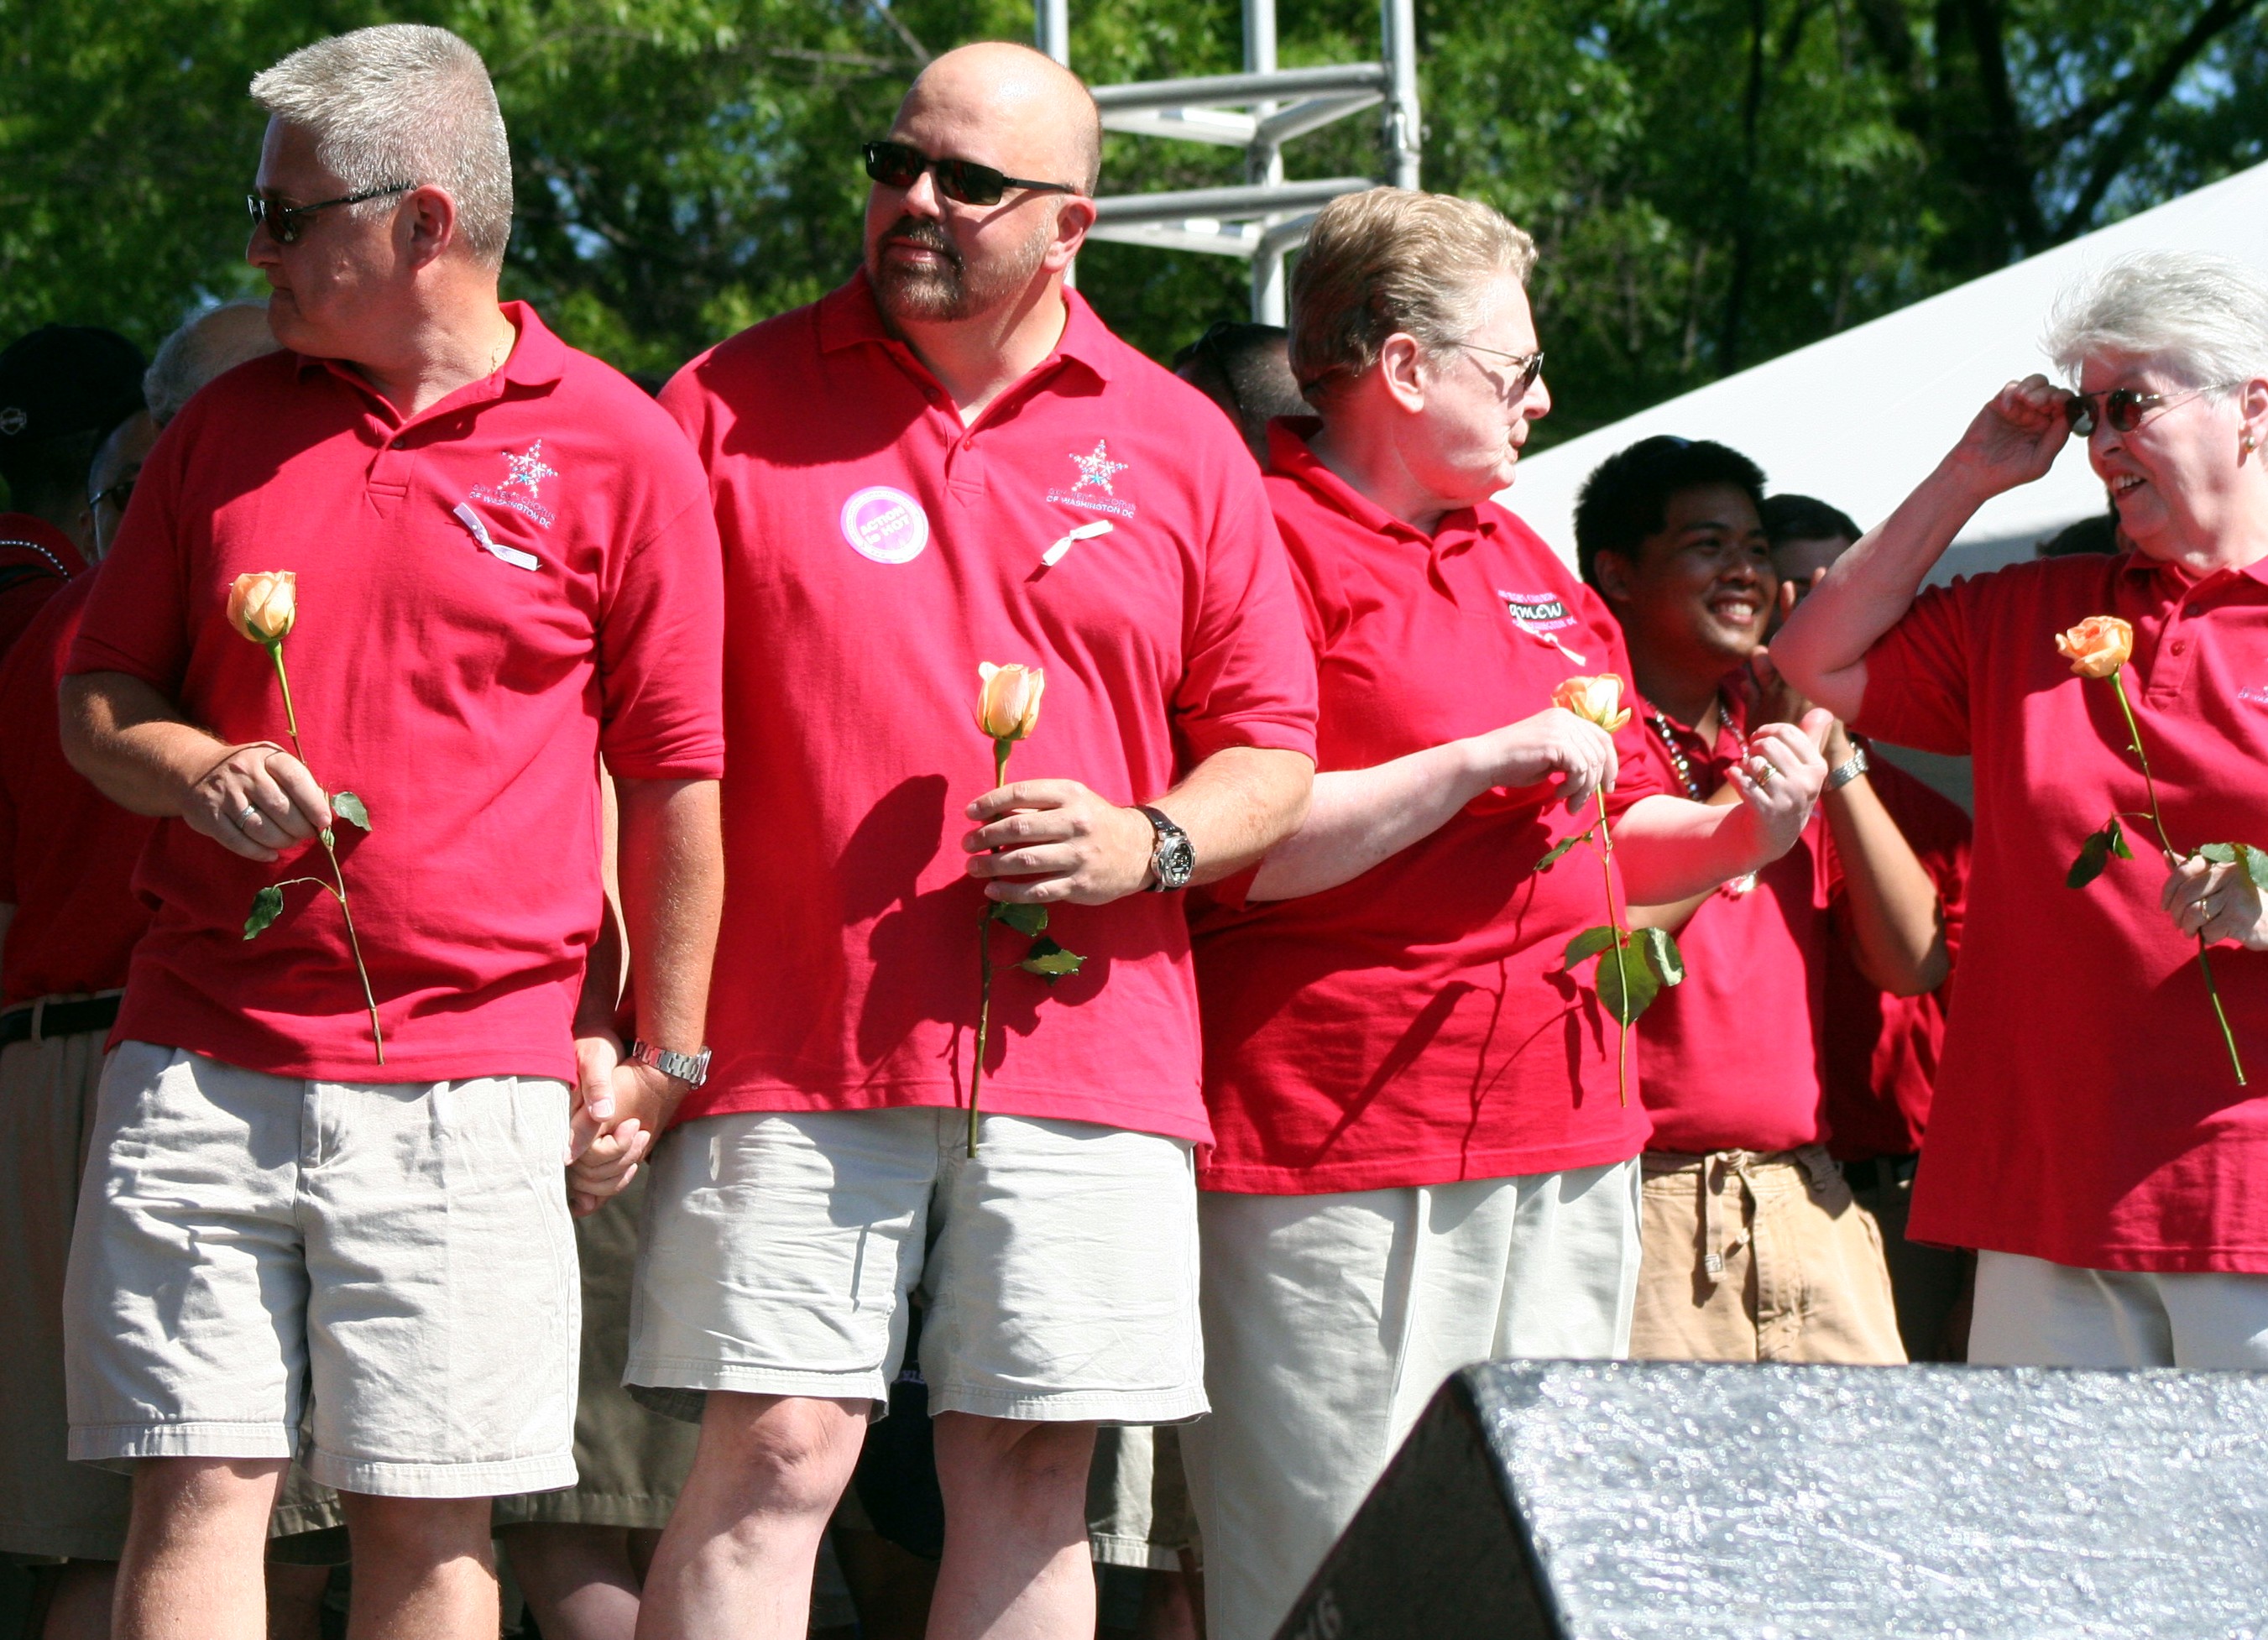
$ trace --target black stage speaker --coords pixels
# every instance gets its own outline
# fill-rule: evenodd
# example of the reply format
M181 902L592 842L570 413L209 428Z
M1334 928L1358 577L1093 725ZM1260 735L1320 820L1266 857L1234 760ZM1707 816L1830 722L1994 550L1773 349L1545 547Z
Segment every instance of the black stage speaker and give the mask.
M1959 1636L1962 1640L2268 1640L2268 1373L1503 1361L1469 1368L1448 1379L1278 1632L1278 1640L1839 1640L1842 1636Z

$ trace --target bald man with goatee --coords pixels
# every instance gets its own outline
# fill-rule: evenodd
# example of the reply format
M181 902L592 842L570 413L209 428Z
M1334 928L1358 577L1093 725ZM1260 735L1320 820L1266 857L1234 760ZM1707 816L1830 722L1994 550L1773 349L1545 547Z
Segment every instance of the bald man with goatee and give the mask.
M1182 887L1234 877L1299 823L1312 776L1314 680L1299 611L1256 471L1232 429L1200 395L1114 337L1064 279L1094 217L1100 120L1079 80L1028 48L988 43L951 52L923 71L883 140L868 143L865 265L833 295L738 335L687 367L663 396L706 460L727 560L727 903L710 1019L712 1070L657 1149L628 1378L644 1399L703 1421L698 1458L651 1572L641 1636L801 1636L817 1541L917 1333L948 1525L930 1635L1089 1637L1095 1621L1082 1501L1096 1425L1174 1423L1204 1413L1192 1148L1208 1140ZM978 722L980 675L1012 666L1041 674L1018 694L1013 779L997 777L993 734Z

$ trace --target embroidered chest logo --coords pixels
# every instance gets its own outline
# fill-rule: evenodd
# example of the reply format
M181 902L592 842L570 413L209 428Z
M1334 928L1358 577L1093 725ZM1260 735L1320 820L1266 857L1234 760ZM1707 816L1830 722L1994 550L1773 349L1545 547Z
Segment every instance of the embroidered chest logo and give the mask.
M1079 475L1069 489L1050 489L1046 495L1047 501L1079 506L1130 519L1136 511L1132 504L1118 496L1112 482L1116 475L1127 470L1130 464L1110 459L1105 438L1098 438L1091 452L1068 452Z
M1497 591L1515 626L1530 637L1559 651L1578 667L1588 664L1584 655L1569 648L1556 634L1578 624L1561 598L1547 592L1526 593L1509 592L1500 588Z
M524 453L501 452L508 474L498 486L475 485L469 492L470 497L515 511L548 530L555 521L556 512L541 501L541 487L545 480L561 476L558 470L542 460L542 440L537 439Z

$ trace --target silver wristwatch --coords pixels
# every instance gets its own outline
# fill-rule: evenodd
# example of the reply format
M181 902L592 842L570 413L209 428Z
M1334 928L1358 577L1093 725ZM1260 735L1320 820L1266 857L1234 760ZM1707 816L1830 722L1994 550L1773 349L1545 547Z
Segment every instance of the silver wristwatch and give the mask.
M628 1057L696 1089L706 1081L711 1055L711 1050L705 1047L696 1055L687 1055L655 1047L642 1041L633 1041L628 1051Z
M1151 865L1155 880L1149 886L1153 892L1167 892L1182 889L1189 884L1196 865L1193 845L1186 834L1164 813L1153 807L1142 806L1138 809L1152 824L1156 834Z
M1854 741L1851 758L1830 772L1825 783L1825 789L1831 791L1841 788L1868 771L1870 765L1866 747Z

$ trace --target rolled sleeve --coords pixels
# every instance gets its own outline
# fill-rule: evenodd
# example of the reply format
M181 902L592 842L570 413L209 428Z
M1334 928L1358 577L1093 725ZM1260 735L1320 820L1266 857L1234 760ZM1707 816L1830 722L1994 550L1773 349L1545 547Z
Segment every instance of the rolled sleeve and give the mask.
M1900 620L1865 655L1867 677L1861 707L1852 726L1866 734L1916 749L1950 755L1966 754L1971 751L1970 671L1973 622L1980 583L1963 577L1948 586L1926 590Z

